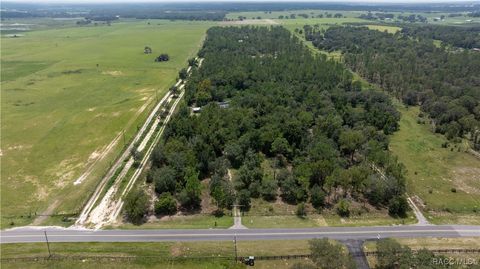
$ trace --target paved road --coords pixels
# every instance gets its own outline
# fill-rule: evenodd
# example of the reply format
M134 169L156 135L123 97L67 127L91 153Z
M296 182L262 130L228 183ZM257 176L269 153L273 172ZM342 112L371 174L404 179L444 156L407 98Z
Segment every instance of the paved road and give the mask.
M360 240L393 237L475 237L480 237L480 226L469 226L451 225L429 226L401 226L367 227L332 227L301 229L228 229L166 230L90 230L58 229L51 228L43 229L26 228L9 230L0 232L1 243L41 242L45 242L44 230L46 230L50 242L147 242L170 241L213 241L232 240L235 234L238 240L268 240L291 239L308 239L325 237L340 240Z

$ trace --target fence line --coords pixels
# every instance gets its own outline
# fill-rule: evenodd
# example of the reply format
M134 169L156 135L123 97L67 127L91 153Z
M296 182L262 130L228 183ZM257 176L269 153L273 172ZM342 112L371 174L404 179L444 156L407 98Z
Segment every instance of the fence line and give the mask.
M212 260L231 260L235 257L225 256L208 256L186 257L175 257L153 256L107 256L93 255L89 256L75 255L53 255L51 256L35 256L25 257L3 258L0 259L1 263L18 262L36 262L59 261L81 261L85 260L102 261L129 261L145 259L153 259L171 261L189 261ZM266 256L255 256L255 260L279 260L302 259L306 259L311 258L311 254L300 254L296 255L288 255ZM461 253L480 253L480 249L430 249L430 251L436 254ZM353 257L364 256L376 256L382 253L378 251L359 251L350 253ZM241 256L236 259L242 261L249 256ZM413 253L417 253L420 250L412 250Z

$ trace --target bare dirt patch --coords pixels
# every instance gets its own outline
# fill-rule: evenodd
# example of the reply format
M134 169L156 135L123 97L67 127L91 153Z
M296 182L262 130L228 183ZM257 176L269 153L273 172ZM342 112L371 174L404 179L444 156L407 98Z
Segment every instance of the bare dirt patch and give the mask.
M52 204L34 220L32 224L33 226L37 226L42 224L48 217L49 215L53 214L54 210L55 210L59 203L58 199L57 201L56 199Z
M125 74L121 71L116 70L114 71L103 71L102 74L107 75L115 76L115 77L119 76L123 76Z
M480 194L480 168L468 167L460 167L452 170L454 181L453 179L454 186L458 189L470 194Z
M93 152L92 152L88 159L88 163L89 162L96 160L101 154L102 153L96 150Z

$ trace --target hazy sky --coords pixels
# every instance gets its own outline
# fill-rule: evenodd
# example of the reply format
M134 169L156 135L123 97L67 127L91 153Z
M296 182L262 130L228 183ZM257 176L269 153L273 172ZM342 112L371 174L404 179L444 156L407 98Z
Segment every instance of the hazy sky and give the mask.
M5 2L17 2L40 3L127 3L164 2L296 2L292 0L231 0L5 0ZM407 3L444 2L480 2L480 1L450 0L302 0L298 2L339 2L370 3Z

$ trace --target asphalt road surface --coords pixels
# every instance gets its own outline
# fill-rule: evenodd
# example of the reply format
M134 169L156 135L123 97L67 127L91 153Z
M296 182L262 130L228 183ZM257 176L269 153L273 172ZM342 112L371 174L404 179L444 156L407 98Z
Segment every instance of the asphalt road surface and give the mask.
M215 241L232 240L235 235L238 240L261 240L302 239L321 238L325 237L338 240L356 240L377 239L391 237L406 237L410 238L423 237L480 237L480 226L446 225L430 226L390 226L368 227L333 227L298 229L204 229L188 230L174 229L164 230L88 230L52 228L23 228L0 231L1 243L20 243L45 242L45 230L50 242L149 242L172 241Z

